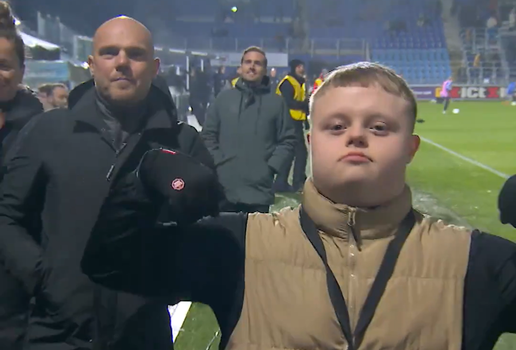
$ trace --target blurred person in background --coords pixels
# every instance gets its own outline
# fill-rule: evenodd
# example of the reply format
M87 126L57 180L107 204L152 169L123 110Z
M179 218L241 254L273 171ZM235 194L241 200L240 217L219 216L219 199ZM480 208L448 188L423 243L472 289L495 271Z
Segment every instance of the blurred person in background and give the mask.
M221 92L209 109L207 119L201 135L215 162L219 179L224 188L226 201L222 206L222 211L235 212L268 212L270 206L274 201L274 194L272 188L275 175L291 157L296 139L292 122L285 102L271 90L269 77L267 77L267 59L264 51L257 47L250 47L244 51L241 60L241 77L237 82L235 88Z
M0 165L0 179L2 179L9 160L13 154L13 145L20 131L35 115L43 112L43 107L33 92L27 88L21 85L23 78L25 66L25 50L24 43L20 35L16 30L14 20L8 4L2 0L0 4L0 63L2 67L0 71L0 140L1 144ZM34 294L34 286L25 285L22 280L13 275L11 270L6 268L3 262L5 257L0 255L1 264L0 269L0 350L21 350L27 327L30 299ZM26 222L26 225L37 225L37 222Z
M450 103L451 98L450 93L452 88L453 80L453 79L454 78L450 77L442 83L441 92L440 90L440 95L443 100L443 114L446 114Z
M318 78L314 81L312 92L313 94L317 89L324 81L324 77L328 74L328 70L327 69L323 69L321 72L321 73Z
M211 88L210 87L207 74L199 68L193 68L191 73L190 86L190 90L189 88L190 95L189 99L192 112L195 116L200 126L203 126L205 121L206 115L206 109L209 101Z
M277 75L277 71L275 68L271 68L270 71L269 75L271 87L272 89L276 89L278 84L279 84L279 79Z
M506 94L507 101L512 102L513 106L516 102L516 82L511 82L508 84L507 91L507 96Z
M213 169L213 161L194 128L177 121L177 113L165 80L156 79L160 61L154 56L154 46L151 34L141 23L126 17L118 17L105 23L98 28L93 38L93 51L88 60L93 79L78 86L70 92L68 109L55 109L33 119L18 138L14 146L16 150L0 186L0 257L9 272L19 280L29 295L34 295L35 304L30 316L26 348L32 350L140 350L144 349L169 350L173 347L167 301L150 301L131 294L117 293L94 284L80 271L80 260L87 239L99 213L102 202L109 190L109 184L117 182L120 168L131 162L138 161L143 153L154 147L180 150ZM128 157L135 150L141 154L136 159ZM1 298L2 303L18 300Z
M217 70L217 73L215 73L213 79L214 97L217 97L220 92L224 89L227 83L227 78L225 74L225 70L226 70L224 66L220 66Z
M277 192L296 192L302 189L306 179L307 149L305 141L304 130L308 128L307 113L308 115L308 100L306 94L305 64L300 60L294 59L289 63L290 71L280 82L275 93L283 97L290 111L290 115L293 120L296 136L296 143L294 152L289 160L278 173L274 187ZM288 180L292 163L294 163L293 178L292 186L289 185Z
M68 97L69 91L65 84L59 83L51 83L47 84L44 84L38 87L38 96L46 111L58 108L67 108L68 102Z

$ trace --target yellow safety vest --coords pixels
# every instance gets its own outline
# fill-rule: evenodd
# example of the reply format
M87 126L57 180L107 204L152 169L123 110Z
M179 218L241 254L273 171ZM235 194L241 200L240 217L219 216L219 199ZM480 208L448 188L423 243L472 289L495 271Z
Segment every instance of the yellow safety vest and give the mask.
M287 75L282 79L278 85L276 90L276 94L281 95L280 87L286 79L292 86L294 90L294 100L302 102L306 99L306 88L304 83L301 85L293 76ZM306 115L305 111L299 110L290 109L291 117L295 120L302 121L306 120Z
M232 79L231 82L232 86L235 87L237 82L239 78L239 77Z

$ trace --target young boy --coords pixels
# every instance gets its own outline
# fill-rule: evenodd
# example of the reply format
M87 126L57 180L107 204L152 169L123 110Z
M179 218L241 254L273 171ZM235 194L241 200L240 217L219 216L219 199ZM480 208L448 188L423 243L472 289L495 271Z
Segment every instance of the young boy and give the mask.
M94 281L110 287L150 297L165 297L172 302L191 300L206 303L214 310L222 330L221 349L316 349L320 350L347 349L491 349L502 332L516 332L516 248L513 243L488 234L448 225L423 215L412 208L411 192L405 181L406 168L417 152L420 140L413 132L417 113L416 99L405 81L388 68L372 63L360 63L340 68L331 73L311 99L310 114L312 118L311 143L313 174L306 182L301 206L272 214L224 214L191 224L152 228L151 201L159 208L158 197L173 202L193 203L192 195L204 206L214 194L199 175L193 180L189 174L208 174L192 160L180 154L159 154L153 163L143 159L138 172L141 183L131 174L112 186L112 193L105 203L83 258L83 271ZM133 182L148 189L148 201L136 199L134 192L123 190ZM172 191L166 184L178 177L185 181L184 192ZM192 204L192 208L180 207L188 212L197 208Z

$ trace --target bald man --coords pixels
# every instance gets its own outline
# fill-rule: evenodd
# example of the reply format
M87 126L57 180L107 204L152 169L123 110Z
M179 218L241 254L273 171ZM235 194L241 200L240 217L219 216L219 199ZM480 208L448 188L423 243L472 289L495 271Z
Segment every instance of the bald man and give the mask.
M19 280L27 292L35 298L36 304L29 318L27 350L76 350L80 349L119 350L167 350L172 349L170 323L166 303L150 303L136 296L107 290L93 284L80 270L80 262L86 241L101 209L101 203L108 193L109 185L119 180L123 174L135 169L141 156L152 148L177 149L195 158L209 167L213 167L212 159L195 130L187 125L178 123L176 110L166 84L156 78L160 61L155 58L151 33L142 24L132 18L118 17L103 24L95 33L92 53L88 60L93 78L71 91L67 109L52 110L34 119L24 131L14 146L16 153L5 175L0 191L0 260L11 274Z

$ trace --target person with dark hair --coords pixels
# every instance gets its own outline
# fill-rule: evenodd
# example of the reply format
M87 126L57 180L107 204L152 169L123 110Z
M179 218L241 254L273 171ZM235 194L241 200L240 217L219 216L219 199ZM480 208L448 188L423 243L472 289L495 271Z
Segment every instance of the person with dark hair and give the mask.
M268 212L274 198L272 187L275 175L290 157L293 151L295 140L293 125L285 102L271 90L269 79L266 75L267 69L267 59L263 50L257 47L250 47L244 51L241 60L241 76L233 89L222 91L210 106L207 119L201 134L215 161L220 181L224 188L227 200L222 206L223 211L240 212Z
M93 39L93 51L88 60L93 79L78 86L69 94L68 109L55 109L33 119L19 136L14 145L15 151L0 185L0 258L9 273L18 280L27 294L34 296L35 304L30 316L26 349L37 350L57 349L62 350L90 349L129 350L169 350L173 347L167 301L152 301L130 294L114 292L93 284L80 270L80 259L90 232L96 220L103 200L108 193L110 183L118 183L121 168L134 167L144 153L153 149L164 149L171 153L180 150L209 169L215 168L211 156L194 128L177 121L177 113L165 80L156 77L160 61L154 56L154 46L151 34L139 21L126 17L118 17L103 24L96 32ZM168 205L164 205L163 210L155 220L168 221ZM1 302L13 302L2 297ZM182 180L178 179L176 189Z
M43 107L31 90L21 85L25 67L25 53L23 40L15 28L15 23L8 4L2 0L0 4L0 61L3 67L0 71L0 126L0 182L13 154L13 145L20 131L29 121L35 115L43 112ZM10 273L3 264L0 268L0 350L22 350L24 336L27 325L30 299L33 293L25 289L21 281ZM0 254L0 262L4 262L4 257Z
M294 152L289 160L278 173L275 184L275 190L279 192L288 192L292 191L296 192L302 189L306 179L307 149L305 141L304 131L307 127L308 101L306 93L305 65L303 61L295 59L289 63L290 71L280 82L276 90L277 94L283 97L290 111L290 115L295 126L296 136L296 144ZM292 163L294 163L292 187L288 184L288 178L292 167Z
M43 105L45 110L46 111L58 108L67 108L69 91L66 85L62 83L51 83L47 84L44 84L38 87L38 97Z

